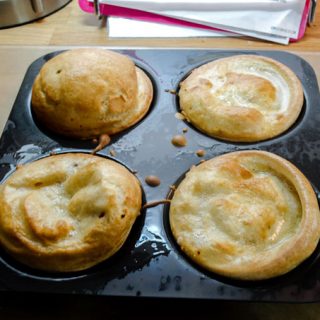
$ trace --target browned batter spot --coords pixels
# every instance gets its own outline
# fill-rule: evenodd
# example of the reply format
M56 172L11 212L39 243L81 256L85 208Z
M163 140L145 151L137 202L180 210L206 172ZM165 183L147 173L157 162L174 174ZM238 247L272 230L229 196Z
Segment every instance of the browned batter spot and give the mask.
M175 118L179 120L185 120L185 116L181 113L180 112L176 112L175 114Z
M165 89L165 93L166 92L176 95L178 93L174 90L170 89Z
M33 185L36 187L42 186L44 184L41 182L37 182Z
M188 132L188 127L187 129L186 127L182 129L183 134L184 133Z
M200 149L196 151L196 155L199 157L203 157L206 153L206 151L202 149Z
M113 149L109 151L110 155L114 157L116 156L116 154L115 149L114 151Z
M90 153L93 154L94 154L99 151L106 147L110 142L111 140L110 136L107 134L104 134L100 135L99 139L99 143L97 147Z
M188 118L186 113L183 111L181 111L181 114L186 118L184 119L188 122L190 122L189 118Z
M16 170L20 169L22 166L22 164L17 164L16 166Z
M161 204L167 204L168 202L168 204L172 201L168 199L164 199L162 200L161 200L149 202L144 205L143 205L142 209L150 208L153 207L157 206Z
M161 182L159 178L158 177L153 175L150 175L145 178L145 181L149 186L154 187L159 186Z
M172 138L171 142L174 146L179 147L183 147L187 145L187 140L185 136L183 135L176 135Z

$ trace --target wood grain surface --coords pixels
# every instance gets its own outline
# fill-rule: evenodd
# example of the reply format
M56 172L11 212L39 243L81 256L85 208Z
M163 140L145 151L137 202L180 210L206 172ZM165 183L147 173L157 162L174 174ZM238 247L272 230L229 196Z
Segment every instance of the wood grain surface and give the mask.
M29 64L43 54L71 46L81 46L92 45L96 46L149 47L213 48L288 50L300 55L310 63L316 71L318 79L320 78L320 9L318 8L316 16L316 23L307 29L305 37L299 43L292 43L288 46L278 45L263 41L246 38L200 38L178 39L107 39L105 26L92 15L87 14L81 11L76 0L73 0L69 5L52 15L33 23L13 28L0 30L0 128L2 130L22 81L24 75ZM0 320L17 319L115 319L183 319L187 318L202 319L245 319L280 320L284 319L297 320L315 320L320 319L320 303L307 304L259 303L251 303L220 301L202 301L121 299L111 300L104 297L95 297L40 295L23 293L19 294L5 292L0 294Z
M292 43L288 46L275 44L265 41L248 38L173 38L150 39L146 38L140 39L108 39L105 26L103 21L99 20L93 15L83 12L80 8L77 0L74 0L61 10L45 18L29 24L13 28L5 29L0 30L0 44L5 45L95 45L122 46L170 47L234 48L284 50L299 51L320 51L320 10L318 6L316 16L316 23L308 28L303 39L296 43Z

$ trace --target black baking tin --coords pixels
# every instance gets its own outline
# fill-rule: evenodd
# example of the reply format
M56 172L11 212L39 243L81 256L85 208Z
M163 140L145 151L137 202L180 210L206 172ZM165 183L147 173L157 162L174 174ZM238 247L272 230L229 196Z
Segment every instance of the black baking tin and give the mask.
M191 166L199 163L200 159L194 152L200 148L206 150L205 160L231 151L252 149L265 150L278 154L295 164L310 180L319 198L320 180L320 97L315 73L309 64L299 57L285 52L263 51L172 50L116 50L131 57L152 79L155 93L151 109L140 123L120 134L113 136L111 144L101 151L98 155L113 159L136 171L148 202L165 198L170 195L170 185L175 184ZM204 270L192 262L180 251L171 234L168 219L169 205L161 205L142 212L125 244L114 257L86 271L66 274L56 274L37 271L19 264L1 249L0 254L0 291L62 293L69 293L125 297L138 296L158 298L179 298L290 302L301 302L320 301L320 245L315 251L312 256L295 269L287 274L270 280L249 282L232 280ZM187 123L176 118L175 114L179 108L176 96L167 90L178 90L179 83L192 69L213 60L239 54L262 55L273 58L285 64L295 72L303 84L305 100L303 111L295 124L283 134L273 139L257 143L238 143L226 142L209 137L197 130ZM60 52L55 52L41 57L31 64L24 79L0 141L0 177L3 182L9 174L15 170L16 165L26 163L47 156L51 153L78 152L89 152L96 146L90 141L78 141L58 136L49 132L34 122L30 105L32 84L42 65ZM184 127L189 127L186 136L189 145L183 148L174 147L171 143L171 138L177 134L181 134ZM153 188L145 184L144 177L151 174L157 175L161 180L161 186ZM111 149L116 152L115 158L110 156Z

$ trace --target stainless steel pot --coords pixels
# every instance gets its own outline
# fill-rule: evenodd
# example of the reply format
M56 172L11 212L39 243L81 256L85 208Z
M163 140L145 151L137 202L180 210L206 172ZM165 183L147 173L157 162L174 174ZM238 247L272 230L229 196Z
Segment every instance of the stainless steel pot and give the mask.
M41 18L50 14L54 12L62 7L72 0L0 0L0 28L10 27L22 24Z

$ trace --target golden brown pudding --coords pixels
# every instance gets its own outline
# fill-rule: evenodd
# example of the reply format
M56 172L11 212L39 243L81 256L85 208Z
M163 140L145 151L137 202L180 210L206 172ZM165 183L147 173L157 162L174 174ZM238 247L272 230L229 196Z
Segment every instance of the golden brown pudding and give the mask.
M125 241L140 211L142 198L140 185L136 177L120 164L97 156L73 153L51 156L22 166L9 177L0 188L0 244L16 259L24 264L37 269L62 272L84 270L108 258L118 251Z
M295 74L289 68L277 61L266 57L250 55L239 55L230 57L219 59L204 65L194 70L180 85L179 97L181 110L188 120L197 128L210 136L226 140L244 142L260 141L274 137L284 132L297 120L303 105L303 91L301 83Z
M310 184L304 175L292 164L286 160L271 153L260 151L239 151L219 156L192 168L178 187L174 194L170 208L170 223L173 234L181 249L195 262L209 270L225 276L245 280L257 280L266 279L284 274L293 269L312 254L317 245L320 235L320 215L316 196Z
M32 91L32 109L38 121L48 129L62 135L76 138L87 139L104 134L114 134L124 130L137 123L149 110L153 94L153 89L151 81L143 71L135 66L129 58L119 53L97 48L87 48L83 49L76 49L64 52L54 57L44 64L35 80Z

